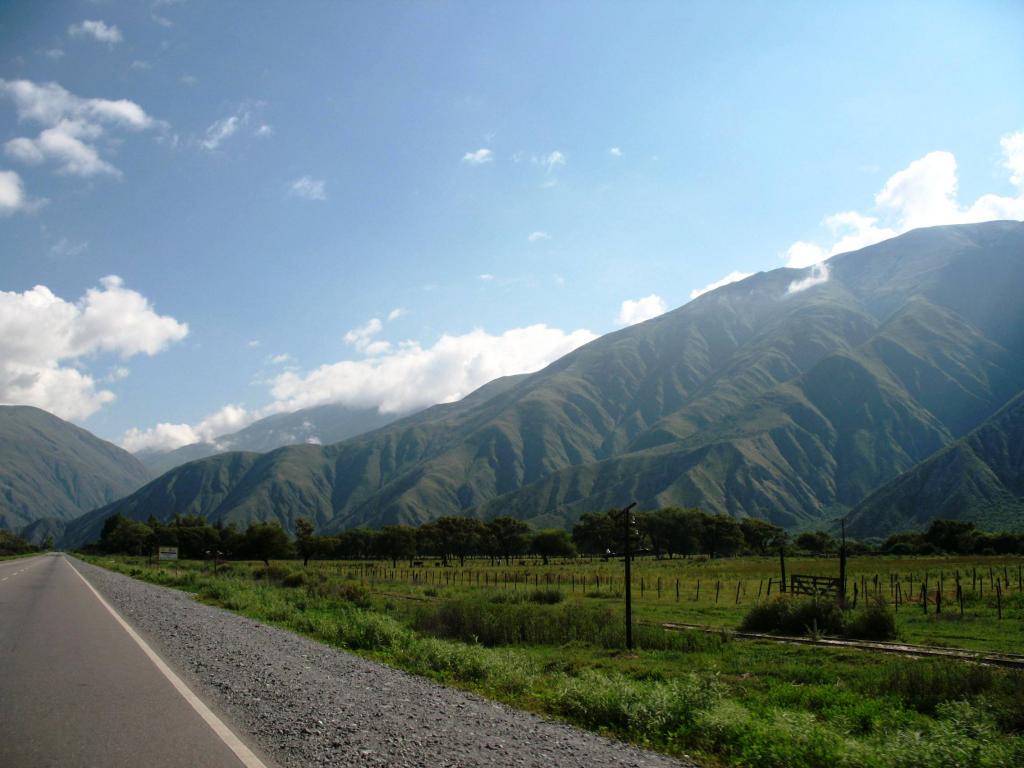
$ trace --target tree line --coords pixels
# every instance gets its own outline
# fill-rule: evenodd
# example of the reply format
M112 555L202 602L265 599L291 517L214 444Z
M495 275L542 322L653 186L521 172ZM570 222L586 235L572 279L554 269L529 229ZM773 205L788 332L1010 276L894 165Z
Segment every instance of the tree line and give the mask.
M318 534L310 520L297 518L293 539L276 523L253 523L243 531L233 524L213 525L198 515L182 515L164 524L151 517L145 524L116 513L105 521L96 549L105 553L148 554L160 546L177 546L182 559L199 559L216 556L225 559L322 559L414 561L420 558L437 558L445 564L483 557L509 564L513 558L531 555L548 562L550 558L574 557L580 554L601 556L619 552L625 544L625 531L611 511L583 514L570 532L559 529L534 530L525 522L507 516L488 520L450 516L417 526L389 525L378 529L358 528L327 536ZM838 552L841 543L827 531L804 532L792 539L781 527L755 518L739 519L675 507L633 514L629 548L657 558L704 556L711 558L750 554L767 555L783 547L790 551L825 556ZM894 534L877 547L848 539L846 548L851 555L888 554L997 554L1024 553L1024 534L980 532L970 523L936 519L925 532Z

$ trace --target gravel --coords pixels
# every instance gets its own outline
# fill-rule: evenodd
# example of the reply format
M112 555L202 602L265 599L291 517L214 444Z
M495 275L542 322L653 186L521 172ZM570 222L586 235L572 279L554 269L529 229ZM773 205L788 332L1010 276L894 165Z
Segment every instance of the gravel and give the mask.
M534 715L373 662L282 630L195 601L187 593L142 582L75 560L76 567L216 712L220 713L249 744L282 766L385 766L436 768L444 766L585 766L591 768L611 766L662 767L691 765Z

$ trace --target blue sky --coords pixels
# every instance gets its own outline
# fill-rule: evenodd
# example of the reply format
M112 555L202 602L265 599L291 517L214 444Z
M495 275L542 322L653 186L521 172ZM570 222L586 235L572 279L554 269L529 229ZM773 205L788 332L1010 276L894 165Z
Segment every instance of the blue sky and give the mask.
M1024 218L1024 6L1018 3L392 3L110 2L2 3L0 25L0 401L37 404L131 448L169 447L237 428L262 415L330 401L403 410L457 397L496 375L536 368L592 337L689 301L694 292L721 279L788 265L802 267L915 226L990 218Z

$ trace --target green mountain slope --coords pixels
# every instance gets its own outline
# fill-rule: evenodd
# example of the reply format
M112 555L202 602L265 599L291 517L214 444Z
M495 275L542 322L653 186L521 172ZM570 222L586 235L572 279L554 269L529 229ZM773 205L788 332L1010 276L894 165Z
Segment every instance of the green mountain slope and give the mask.
M900 531L924 529L935 518L965 520L993 530L1024 530L1024 391L1005 407L968 435L939 451L928 459L879 489L858 505L849 515L848 530L855 535L883 536Z
M40 518L72 519L86 511L120 498L137 489L150 479L148 472L131 454L43 410L25 406L0 406L0 529L17 531Z
M374 431L324 448L299 447L276 450L219 499L203 499L197 509L217 519L278 519L287 524L298 513L314 516L324 530L398 522L417 523L448 514L512 514L546 525L570 525L581 512L637 500L643 508L678 502L738 516L758 515L792 527L806 526L854 506L879 487L971 430L1024 388L1024 316L1015 295L1024 283L1024 223L995 222L920 230L829 261L829 281L800 292L788 288L808 271L779 269L722 288L650 321L604 336L534 374L488 385L459 403L436 407ZM173 515L170 505L153 512ZM173 472L157 482L173 482Z

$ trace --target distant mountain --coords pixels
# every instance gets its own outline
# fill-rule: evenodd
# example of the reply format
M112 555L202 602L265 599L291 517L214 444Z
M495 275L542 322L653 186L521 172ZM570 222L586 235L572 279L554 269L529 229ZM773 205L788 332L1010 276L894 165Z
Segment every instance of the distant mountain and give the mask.
M43 410L25 406L0 406L0 529L18 531L42 517L65 521L133 492L150 479L149 473L131 454Z
M170 451L145 450L137 453L136 457L155 475L160 475L173 468L188 462L226 452L237 451L267 452L283 446L311 443L318 444L332 444L387 425L398 417L393 414L380 414L376 408L356 409L337 404L330 404L300 410L292 413L273 415L257 421L238 432L218 437L215 442L195 443Z
M1024 281L1024 224L1017 221L923 229L828 261L828 279L804 290L792 290L814 272L781 268L720 288L658 318L609 334L569 354L535 374L492 383L458 403L436 407L335 445L282 448L251 462L242 456L230 478L214 465L188 464L188 474L220 478L227 485L191 498L188 508L216 520L277 519L289 526L297 515L312 517L324 531L397 522L419 523L445 514L514 515L541 525L571 525L582 512L637 501L643 509L671 504L692 505L738 517L757 516L794 528L809 527L854 507L875 490L972 430L1024 389L1024 311L1018 298ZM151 486L104 511L169 516L181 509L181 502ZM156 482L171 489L181 481L177 469Z
M883 486L858 505L849 515L847 529L854 535L882 536L901 531L923 529L935 518L965 520L991 530L1024 530L1024 392L968 435L942 449L928 459Z

